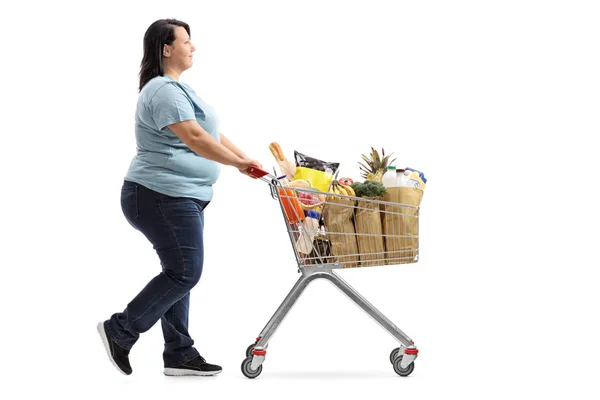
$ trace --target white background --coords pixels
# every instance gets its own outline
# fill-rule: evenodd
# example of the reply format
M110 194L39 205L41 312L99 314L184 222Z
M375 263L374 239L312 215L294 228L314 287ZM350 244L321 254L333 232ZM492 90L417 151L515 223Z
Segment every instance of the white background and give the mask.
M12 398L55 396L70 398L325 398L364 399L368 397L443 398L598 398L599 349L598 310L598 153L600 73L598 6L594 1L342 1L195 1L174 2L23 2L2 8L2 197L2 386ZM266 185L224 167L206 216L206 260L202 280L192 293L190 330L202 355L225 368L216 378L169 378L162 375L162 335L158 324L142 336L130 354L134 375L122 376L109 363L95 328L97 322L121 310L161 268L151 245L124 220L118 200L123 177L135 151L134 118L143 33L155 19L172 17L189 22L196 47L195 66L181 77L220 114L222 129L241 149L270 168L274 161L267 144L278 140L289 159L295 150L329 161L341 161L341 176L359 178L357 160L374 146L394 153L399 167L410 166L424 171L429 181L421 209L421 260L415 265L340 271L344 278L415 341L421 351L412 376L398 378L387 358L396 341L326 281L311 284L273 338L261 377L248 381L239 370L246 351L298 277L277 203L270 199Z

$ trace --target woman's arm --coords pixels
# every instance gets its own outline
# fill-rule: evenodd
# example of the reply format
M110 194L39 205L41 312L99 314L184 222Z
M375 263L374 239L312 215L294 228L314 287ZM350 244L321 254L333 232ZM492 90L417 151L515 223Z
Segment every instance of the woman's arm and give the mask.
M193 151L197 154L208 159L218 162L225 165L233 166L239 169L247 169L251 164L251 160L248 160L247 157L242 157L233 152L226 146L216 140L198 124L197 120L189 120L169 125L169 129L174 133Z
M236 146L222 133L220 133L220 138L221 144L225 146L226 148L235 154L239 157L243 159L249 159L249 157L244 153ZM252 160L252 165L254 165L262 169L263 168L261 163L256 160ZM241 172L245 174L248 175L244 170L240 169L240 173Z
M222 133L220 133L220 138L221 144L225 146L228 149L239 157L243 159L249 157L244 153L237 147Z

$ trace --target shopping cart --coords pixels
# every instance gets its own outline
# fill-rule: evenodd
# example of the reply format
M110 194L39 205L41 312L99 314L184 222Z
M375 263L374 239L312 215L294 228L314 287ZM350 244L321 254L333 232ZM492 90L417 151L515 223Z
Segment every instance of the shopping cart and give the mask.
M327 279L344 293L396 339L401 345L392 351L389 358L395 372L401 376L408 376L413 372L418 350L411 339L383 315L378 310L334 272L335 269L411 263L418 261L418 221L419 207L374 199L322 192L308 188L294 188L282 185L280 179L252 165L247 172L269 184L272 198L278 200L293 249L301 276L254 342L246 349L246 356L241 366L242 373L249 378L257 378L261 373L269 341L309 283L320 278Z

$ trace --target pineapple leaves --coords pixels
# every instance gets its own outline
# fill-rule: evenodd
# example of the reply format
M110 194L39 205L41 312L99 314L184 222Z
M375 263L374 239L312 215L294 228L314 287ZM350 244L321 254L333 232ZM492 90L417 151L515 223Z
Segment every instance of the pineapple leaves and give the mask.
M358 163L360 168L362 177L365 178L371 173L376 175L385 173L389 165L393 163L397 159L390 160L390 157L394 154L392 153L386 156L383 147L381 150L381 156L375 148L371 147L371 152L369 156L365 156L364 154L361 154L362 160Z

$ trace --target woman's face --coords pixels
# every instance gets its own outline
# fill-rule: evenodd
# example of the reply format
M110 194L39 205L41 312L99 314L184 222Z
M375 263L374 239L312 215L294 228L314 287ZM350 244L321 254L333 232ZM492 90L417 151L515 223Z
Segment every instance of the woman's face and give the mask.
M183 71L189 68L193 65L193 57L192 53L197 49L193 45L187 32L183 27L177 26L175 29L175 34L176 38L171 45L164 44L163 54L165 58L165 62L169 63L171 67Z

